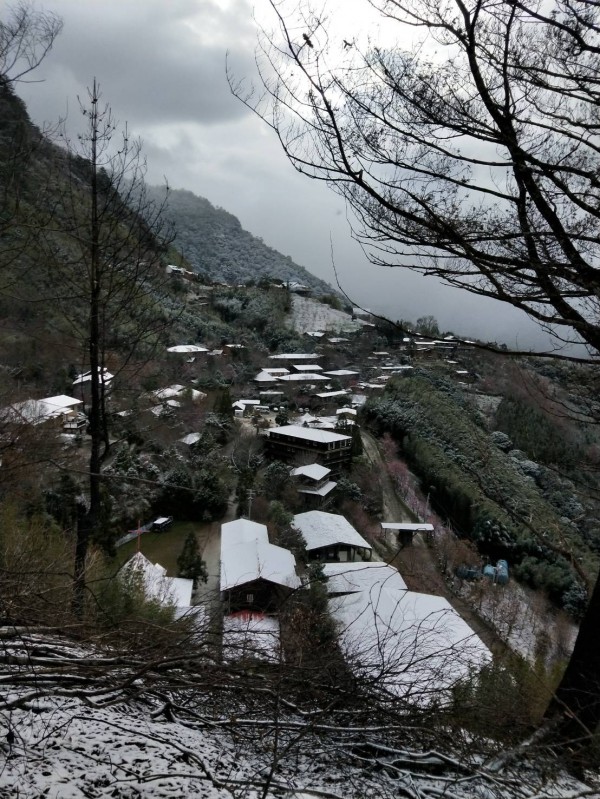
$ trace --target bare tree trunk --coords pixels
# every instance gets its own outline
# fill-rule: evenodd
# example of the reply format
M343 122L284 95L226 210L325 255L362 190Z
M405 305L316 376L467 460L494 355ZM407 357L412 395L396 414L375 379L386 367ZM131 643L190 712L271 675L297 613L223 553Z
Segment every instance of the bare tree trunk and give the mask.
M553 735L577 771L586 764L592 742L597 735L600 723L600 633L598 627L600 616L600 579L597 579L587 611L582 621L571 658L558 688L546 712L546 718L555 723Z

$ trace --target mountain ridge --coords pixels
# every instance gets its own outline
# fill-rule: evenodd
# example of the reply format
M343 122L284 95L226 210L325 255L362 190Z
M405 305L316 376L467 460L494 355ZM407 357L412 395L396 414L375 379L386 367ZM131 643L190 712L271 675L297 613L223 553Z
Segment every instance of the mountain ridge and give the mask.
M206 275L209 279L234 284L267 278L271 278L287 282L301 282L319 295L337 293L329 284L312 274L307 268L297 264L288 256L284 255L268 245L259 237L244 229L235 215L187 189L170 189L165 203L164 219L175 227L174 244L198 273ZM148 186L149 195L157 202L164 200L164 189L157 186Z

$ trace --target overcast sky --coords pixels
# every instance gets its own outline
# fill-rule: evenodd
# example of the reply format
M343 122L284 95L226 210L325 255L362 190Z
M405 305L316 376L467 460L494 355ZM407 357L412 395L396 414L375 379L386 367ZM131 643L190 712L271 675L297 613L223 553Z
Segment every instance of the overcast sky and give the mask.
M65 117L74 128L79 118L78 96L83 96L95 76L116 118L144 141L149 183L168 181L173 188L187 188L236 215L245 228L333 285L332 250L343 289L359 304L395 319L414 319L433 313L443 329L504 342L514 347L544 346L538 327L511 307L478 298L402 269L374 268L351 238L343 202L322 184L297 175L284 157L272 132L231 95L225 74L226 52L237 75L253 75L256 28L252 8L261 21L268 20L268 0L100 0L46 0L43 7L62 16L65 28L45 62L34 75L38 82L20 85L17 90L27 104L33 120L40 125ZM365 0L343 0L344 37L368 26ZM327 0L328 10L341 0Z

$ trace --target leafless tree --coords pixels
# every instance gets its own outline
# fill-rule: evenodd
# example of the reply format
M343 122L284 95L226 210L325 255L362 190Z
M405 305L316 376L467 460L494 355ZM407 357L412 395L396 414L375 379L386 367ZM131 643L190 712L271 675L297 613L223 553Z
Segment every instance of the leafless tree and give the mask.
M583 341L592 360L600 353L600 285L598 273L600 205L598 126L599 93L600 15L597 4L582 0L557 0L547 3L512 0L417 0L369 0L388 28L397 25L397 46L340 41L308 3L272 2L277 31L261 33L257 62L263 84L259 92L230 76L233 92L271 126L292 165L302 173L328 184L345 199L353 214L354 233L374 263L412 269L481 296L492 297L523 310L562 341ZM575 761L591 742L600 721L600 642L595 630L600 607L600 581L596 583L570 663L548 714L557 726L557 737ZM402 47L413 36L414 46Z
M107 369L126 374L153 356L172 317L164 304L167 300L167 281L160 264L160 254L170 240L170 230L162 221L162 205L148 201L144 186L145 165L139 141L130 138L127 129L119 130L95 80L81 109L88 126L75 145L65 137L66 157L55 151L55 178L49 189L59 195L51 219L42 232L42 248L48 267L48 280L39 290L58 312L55 318L71 347L71 355L89 374L88 430L90 438L88 505L79 518L75 561L76 605L82 608L86 558L89 541L102 537L102 466L110 452ZM47 208L46 195L39 200Z
M35 71L53 47L55 41L62 31L63 23L59 16L54 13L35 9L34 5L27 2L20 2L6 8L4 20L0 20L0 83L5 85L25 80Z
M238 82L233 91L271 125L295 169L326 183L343 196L354 213L354 231L374 263L413 269L474 293L498 299L520 308L562 338L583 340L593 356L599 349L597 251L598 218L597 143L598 10L586 0L546 4L486 0L406 3L402 0L372 1L388 28L397 25L399 45L344 48L308 4L271 2L280 28L272 35L262 34L258 63L265 91L259 95ZM400 43L415 35L419 45L406 51ZM307 31L312 47L300 36Z

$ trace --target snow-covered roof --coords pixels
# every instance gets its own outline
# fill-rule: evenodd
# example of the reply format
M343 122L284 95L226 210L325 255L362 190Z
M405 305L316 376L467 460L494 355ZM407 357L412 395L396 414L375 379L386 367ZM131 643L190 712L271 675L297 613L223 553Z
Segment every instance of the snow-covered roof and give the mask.
M433 532L434 528L432 524L426 523L381 523L382 530L411 531L417 532L424 531Z
M178 396L185 390L185 386L179 384L175 384L168 387L161 389L156 390L152 393L160 400L164 400Z
M444 690L449 688L458 680L491 661L491 653L465 622L444 598L407 591L390 589L384 584L379 588L330 598L330 611L341 629L340 638L342 648L358 677L368 680L372 678L383 681L381 687L422 705L444 698Z
M316 364L293 364L293 368L300 372L308 372L312 371L317 372L322 371L322 367Z
M297 421L302 425L306 424L310 424L314 422L318 421L318 417L314 416L309 413L305 413L299 417Z
M336 343L348 342L349 340L348 338L344 337L330 337L332 338L328 338L328 342L335 344Z
M322 430L295 425L287 425L279 427L273 428L267 433L275 433L297 438L314 441L322 443L332 443L344 440L351 441L351 437L326 430Z
M154 407L150 409L152 413L156 416L160 416L165 410L165 406L172 408L176 408L181 406L181 404L178 400L170 399L165 401L160 405Z
M327 590L329 594L353 593L359 591L368 591L372 596L383 588L399 590L406 590L407 586L397 569L385 563L373 561L367 562L341 563L329 563L323 564L323 572L327 579Z
M268 542L268 531L265 525L243 518L229 522L227 522L221 525L221 545L233 546L256 541Z
M201 434L198 432L192 432L178 440L183 443L190 446L196 443L200 440Z
M329 481L318 488L302 487L298 488L298 493L322 497L326 496L337 486L337 482L333 481Z
M357 411L353 408L349 407L344 407L336 410L336 415L347 414L349 414L355 416L357 415Z
M323 356L313 353L282 353L269 356L269 359L274 360L296 360L300 361L303 360L317 359Z
M278 619L262 614L246 612L241 612L225 616L223 620L223 658L225 662L251 658L272 661L278 661L280 652L280 629Z
M189 344L184 344L182 345L178 345L172 346L167 348L167 352L174 353L193 353L208 352L208 349L199 345Z
M178 608L189 607L191 603L191 598L193 586L193 581L189 579L167 577L166 569L157 563L153 564L141 552L137 552L124 564L119 573L121 577L127 579L134 576L141 578L146 594L149 598L155 599L164 604L172 604Z
M336 370L326 371L325 374L329 376L336 377L342 377L358 375L360 373L353 370L341 369Z
M58 409L71 408L76 405L82 404L82 400L66 395L58 395L40 400L40 402L47 406L50 409Z
M323 392L315 394L317 397L323 399L339 397L349 394L347 390L338 390L336 391Z
M16 403L2 409L0 416L4 421L17 422L25 422L35 425L73 412L76 405L82 404L82 400L63 395L57 395L52 397L38 400L31 399Z
M224 591L261 579L293 589L300 587L300 581L295 572L295 559L293 554L288 550L260 540L255 540L248 543L239 543L232 545L222 539L221 554L220 589Z
M316 510L312 510L295 515L293 524L303 536L308 551L332 545L341 544L371 549L371 546L342 515Z
M273 376L266 371L262 371L254 377L254 382L265 383L278 383L278 378Z
M284 382L309 382L322 381L326 382L330 379L323 375L311 372L299 372L280 376L280 380Z
M272 375L276 375L289 374L289 369L282 367L262 367L262 371Z
M304 334L315 338L319 338L324 336L324 332L322 331L306 331Z
M291 476L305 476L315 480L322 480L332 471L321 464L315 463L310 464L298 467L291 470Z
M114 375L108 371L107 367L98 367L98 371L100 375L101 381L105 385L109 383L114 379ZM92 372L88 370L87 372L81 373L73 380L73 385L77 385L82 384L87 382L91 382L91 378Z

